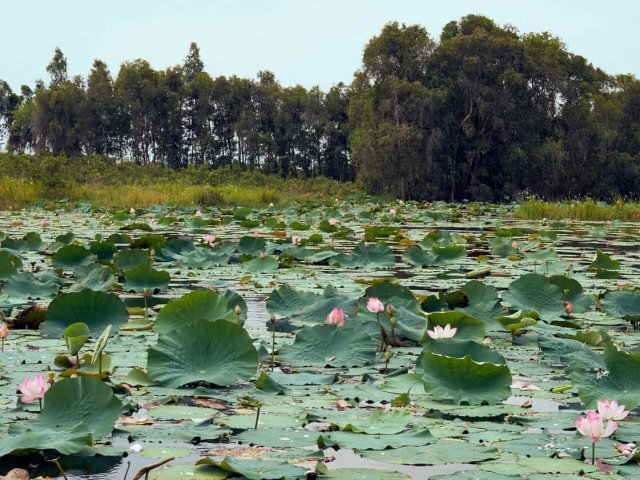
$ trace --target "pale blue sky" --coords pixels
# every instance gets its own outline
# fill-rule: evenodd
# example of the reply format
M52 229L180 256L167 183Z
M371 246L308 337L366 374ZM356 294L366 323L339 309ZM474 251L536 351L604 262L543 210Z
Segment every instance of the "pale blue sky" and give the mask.
M260 69L272 70L283 85L301 84L307 87L318 84L324 89L340 81L350 82L354 71L360 66L363 46L389 21L423 24L434 38L438 38L442 27L449 21L470 13L485 14L500 24L511 23L522 32L549 31L563 39L571 51L585 56L593 63L610 73L632 73L640 77L640 0L634 0L343 0L126 0L95 1L87 0L31 0L23 3L13 0L0 3L2 18L0 34L0 79L6 80L17 91L22 83L32 85L37 77L49 81L45 68L57 46L67 55L70 75L87 75L95 57L106 61L115 77L121 62L143 57L159 70L182 62L192 41L197 41L207 71L213 76L234 74L253 78Z

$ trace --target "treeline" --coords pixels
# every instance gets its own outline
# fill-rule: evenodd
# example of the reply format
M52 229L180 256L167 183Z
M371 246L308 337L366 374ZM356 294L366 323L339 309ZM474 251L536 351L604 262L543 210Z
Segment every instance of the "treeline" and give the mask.
M48 85L37 81L35 90L23 85L20 95L14 94L5 82L0 82L0 110L8 137L8 149L19 153L30 152L58 154L67 156L102 155L143 164L155 163L176 169L192 166L208 165L214 168L236 164L243 168L288 176L325 176L341 180L352 180L354 175L349 158L347 124L348 88L340 83L325 93L318 88L282 87L270 71L259 72L257 81L232 76L212 78L204 69L197 44L192 43L184 64L161 71L155 70L144 60L123 63L114 80L105 62L96 60L86 80L81 77L68 78L66 58L58 48L47 70L51 77Z
M256 80L228 77L212 78L204 69L197 46L193 43L183 65L157 72L143 59L123 64L114 79L105 64L97 59L87 78L67 78L65 57L58 49L47 69L51 77L48 85L38 81L34 89L23 86L19 95L0 81L0 120L10 151L51 153L72 156L97 154L141 164L155 163L174 168L205 165L215 168L228 165L287 176L325 176L345 181L355 179L370 192L394 194L405 198L502 200L527 192L547 198L636 196L640 188L640 82L631 75L611 76L590 64L585 58L572 54L558 38L548 33L520 33L511 26L500 27L486 17L470 15L446 25L437 41L421 26L390 23L365 46L362 65L350 86L339 84L327 91L281 86L270 72L260 72Z

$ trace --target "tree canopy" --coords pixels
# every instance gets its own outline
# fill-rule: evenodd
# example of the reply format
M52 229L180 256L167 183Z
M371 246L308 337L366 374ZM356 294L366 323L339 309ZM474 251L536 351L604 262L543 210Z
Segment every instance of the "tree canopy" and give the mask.
M87 77L68 78L65 54L57 48L47 68L51 80L14 93L6 82L0 81L0 135L6 138L8 151L61 154L69 156L100 155L141 164L158 163L177 170L191 165L217 167L229 165L288 176L326 176L344 181L356 180L371 193L388 193L404 198L502 200L529 193L548 198L588 196L603 198L637 195L640 185L640 81L630 75L611 76L590 64L584 57L570 53L560 39L549 33L521 33L511 26L500 26L484 16L470 15L448 23L436 39L423 26L388 23L364 48L363 61L350 85L339 83L328 90L281 85L271 71L260 71L255 79L209 75L205 69L198 45L192 42L183 64L157 71L145 60L126 61L113 76L105 63L97 59Z

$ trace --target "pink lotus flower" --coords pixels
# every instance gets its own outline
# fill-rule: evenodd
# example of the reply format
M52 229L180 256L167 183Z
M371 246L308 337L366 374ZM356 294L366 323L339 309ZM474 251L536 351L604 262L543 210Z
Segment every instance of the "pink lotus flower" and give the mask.
M132 207L131 207L129 211L130 214L133 215L136 213L136 209Z
M446 324L444 328L440 325L436 325L433 330L427 330L426 334L433 339L437 339L450 338L454 337L457 332L457 327L451 328L450 324Z
M587 412L586 417L579 417L575 423L577 430L583 435L589 437L592 443L594 444L602 439L610 436L614 433L618 426L617 422L608 421L606 427L604 425L602 416L596 411L591 410Z
M345 317L344 310L336 306L328 315L326 319L326 323L330 325L335 325L342 328L345 324Z
M328 221L329 225L333 226L337 225L338 221L336 218L330 218Z
M2 321L0 324L0 351L4 351L4 342L6 337L8 336L10 332L8 326L6 322Z
M203 240L206 244L207 243L212 246L216 240L216 235L212 234L206 234L203 236Z
M297 235L292 235L291 240L291 241L294 245L298 245L301 243L302 239L302 237Z
M49 225L49 224L45 219L41 219L40 222L41 227L48 227Z
M397 211L395 208L391 208L389 211L391 215L396 215Z
M628 416L630 412L625 410L625 405L618 405L618 402L615 400L610 401L606 400L603 401L599 400L597 402L597 408L598 412L604 420L613 420L618 421L622 420Z
M513 240L511 244L512 248L517 250L518 248L518 242L515 240Z
M574 308L573 304L570 302L568 302L565 306L566 313L570 315L573 312Z
M385 309L384 305L378 298L374 297L370 297L367 302L367 310L372 313L376 314L384 311Z
M203 214L202 214L201 210L197 210L195 213L195 216L198 217L202 217Z
M510 388L525 391L536 391L541 390L540 388L534 385L527 382L521 381L517 381L512 384Z
M9 332L8 326L6 322L2 321L0 324L0 339L4 339L5 338L9 335L10 331Z
M628 443L626 444L615 444L615 447L618 452L626 457L630 457L631 456L635 453L636 448L636 444L634 443Z
M43 398L50 385L46 381L44 375L38 375L31 379L25 378L21 384L18 384L18 389L22 394L21 401L24 403L32 403L36 400Z

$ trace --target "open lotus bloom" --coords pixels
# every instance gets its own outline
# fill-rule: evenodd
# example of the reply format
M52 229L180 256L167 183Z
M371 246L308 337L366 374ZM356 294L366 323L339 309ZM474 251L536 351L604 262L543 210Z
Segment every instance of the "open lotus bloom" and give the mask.
M18 384L18 389L22 394L21 399L23 403L32 403L38 399L43 398L50 385L46 381L44 375L38 375L32 379L25 378L22 383Z
M385 309L384 305L378 298L374 297L370 297L367 302L367 310L372 313L379 313L384 311Z
M345 324L345 318L344 309L336 307L327 315L326 323L331 325L335 325L342 328Z
M444 328L440 325L436 325L433 330L427 330L427 334L433 339L437 339L450 338L454 337L457 332L457 327L452 328L449 323Z
M617 422L608 421L606 426L604 425L603 418L597 411L588 411L585 417L580 417L577 419L575 424L577 429L581 434L590 438L592 443L595 443L602 439L610 436L614 433L618 426Z
M606 400L598 400L597 403L597 410L598 412L604 420L613 420L618 421L622 420L628 416L630 412L625 410L625 405L618 405L618 402L615 400L610 401Z

